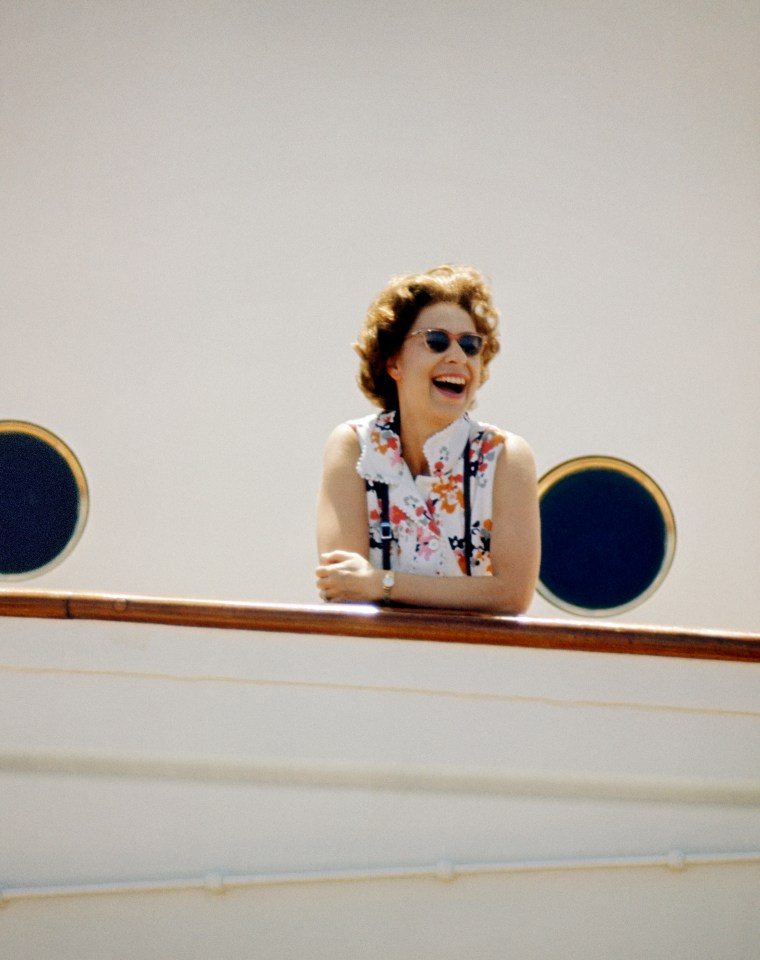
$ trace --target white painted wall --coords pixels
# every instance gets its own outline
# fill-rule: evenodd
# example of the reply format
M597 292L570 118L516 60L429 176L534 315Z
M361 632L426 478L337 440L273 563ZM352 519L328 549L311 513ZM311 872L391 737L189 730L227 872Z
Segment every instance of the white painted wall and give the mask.
M752 630L760 625L757 477L760 473L757 286L760 154L756 106L759 10L743 0L545 0L273 3L260 0L98 0L5 0L0 7L0 79L2 119L0 416L34 421L58 433L79 455L91 484L91 516L82 543L60 568L28 583L29 587L189 595L269 601L313 601L313 506L324 438L336 421L368 411L355 383L351 342L369 301L390 276L447 261L473 262L490 275L504 317L505 348L479 403L480 416L529 437L542 472L566 458L591 452L622 456L652 473L673 502L680 536L674 568L660 592L627 620ZM537 599L531 613L550 616L552 608Z

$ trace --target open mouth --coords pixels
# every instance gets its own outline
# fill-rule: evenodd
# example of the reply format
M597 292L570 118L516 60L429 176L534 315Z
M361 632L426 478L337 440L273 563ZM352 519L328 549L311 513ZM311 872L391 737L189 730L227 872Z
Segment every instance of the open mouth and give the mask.
M433 382L437 389L448 395L455 396L461 395L465 391L466 385L466 381L464 377L452 375L448 375L434 378Z

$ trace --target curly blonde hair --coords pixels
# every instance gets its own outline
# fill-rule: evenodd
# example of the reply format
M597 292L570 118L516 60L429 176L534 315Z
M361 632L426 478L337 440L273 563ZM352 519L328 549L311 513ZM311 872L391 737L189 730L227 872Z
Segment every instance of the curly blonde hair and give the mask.
M354 348L361 360L357 381L364 394L375 404L385 410L397 409L398 399L396 384L387 371L387 361L397 354L420 311L426 306L441 302L457 304L470 315L478 333L486 339L482 355L480 385L487 381L489 364L500 348L497 333L499 313L493 304L488 283L479 271L467 266L442 265L423 273L392 278L384 289L371 304Z

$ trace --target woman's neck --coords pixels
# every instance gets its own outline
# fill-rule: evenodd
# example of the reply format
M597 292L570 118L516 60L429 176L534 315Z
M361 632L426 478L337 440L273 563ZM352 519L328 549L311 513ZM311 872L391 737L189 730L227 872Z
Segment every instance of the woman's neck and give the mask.
M431 437L445 429L450 423L445 423L436 426L424 425L413 422L409 424L409 418L402 418L400 427L401 449L402 455L413 477L430 474L430 468L424 450L425 444Z

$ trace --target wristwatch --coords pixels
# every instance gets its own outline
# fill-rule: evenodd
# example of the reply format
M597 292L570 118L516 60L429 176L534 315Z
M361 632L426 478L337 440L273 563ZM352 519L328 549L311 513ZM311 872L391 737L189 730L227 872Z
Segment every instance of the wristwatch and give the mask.
M383 590L383 595L382 600L384 605L389 605L391 601L391 591L395 583L395 575L394 571L390 570L389 571L385 571L382 582Z

